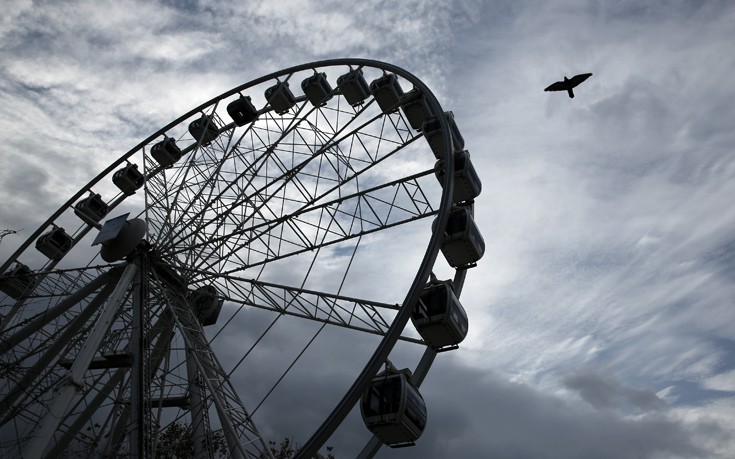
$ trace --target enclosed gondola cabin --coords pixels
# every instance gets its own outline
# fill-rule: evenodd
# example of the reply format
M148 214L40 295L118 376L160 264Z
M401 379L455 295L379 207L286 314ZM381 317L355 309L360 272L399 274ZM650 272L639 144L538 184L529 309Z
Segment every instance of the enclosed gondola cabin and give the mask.
M224 301L224 299L213 286L209 285L198 288L190 293L190 303L202 325L205 326L216 324L220 312Z
M338 77L337 83L343 96L351 106L356 106L361 104L370 96L370 89L364 77L362 70L358 68Z
M101 197L101 195L92 193L86 198L76 203L74 207L74 213L82 219L89 219L96 223L106 216L108 212L108 206Z
M0 277L0 290L12 298L17 300L21 298L32 290L36 283L36 278L28 266L18 262L16 262L15 266L4 273Z
M388 73L370 83L370 89L373 96L383 112L386 113L391 113L398 109L400 100L404 93L395 74Z
M63 257L73 246L73 240L71 236L65 232L64 228L55 227L38 238L36 242L36 249L47 257L52 260L57 260Z
M213 115L203 115L201 117L195 120L190 123L188 129L195 141L200 142L204 146L209 145L212 141L216 139L219 134L219 128L216 123Z
M325 105L327 101L333 97L333 90L327 79L325 72L318 72L302 81L301 87L306 97L312 105L316 107Z
M457 348L459 343L463 341L468 332L468 319L466 313L459 300L454 293L453 283L450 279L443 281L432 281L426 285L414 310L411 317L412 322L424 341L435 351L440 352Z
M151 148L151 156L158 162L160 166L166 168L170 167L182 157L182 152L176 144L175 140L170 137L166 137L164 140L155 144Z
M485 243L468 207L456 206L450 213L442 242L440 247L443 254L449 265L455 268L459 268L464 269L476 266L476 262L483 256L485 249ZM436 226L437 219L434 223Z
M250 96L241 96L240 98L228 104L227 109L228 113L237 126L243 126L254 121L258 116L258 111L253 104Z
M480 179L471 161L469 152L466 150L455 151L454 158L454 182L452 202L456 204L464 202L471 202L480 194L482 187ZM439 183L443 185L446 172L445 160L442 159L437 161L435 168L435 173Z
M265 94L265 98L273 109L280 115L287 113L296 103L296 99L289 87L288 82L280 82L266 89Z
M407 369L397 370L390 368L375 376L361 400L361 412L363 420L368 428L376 437L389 446L394 447L411 446L422 435L427 419L426 405L418 390L411 382L411 372Z
M423 124L422 129L424 136L436 158L440 159L444 158L444 140L439 119L435 117L428 120ZM444 113L451 136L453 151L458 151L464 149L464 139L459 130L454 119L453 112L449 111Z
M434 115L429 105L425 95L417 87L403 94L400 100L400 106L407 120L413 129L420 131L424 123Z
M131 195L135 193L137 189L141 188L145 182L145 176L138 170L138 166L134 164L129 164L114 173L112 179L114 184L126 195Z

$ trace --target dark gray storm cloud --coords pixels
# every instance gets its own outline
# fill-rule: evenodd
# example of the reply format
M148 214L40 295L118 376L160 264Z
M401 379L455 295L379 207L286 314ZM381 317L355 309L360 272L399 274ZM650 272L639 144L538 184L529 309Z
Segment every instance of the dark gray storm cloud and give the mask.
M436 366L427 387L423 391L429 413L429 425L423 438L413 450L397 451L386 450L382 457L417 457L578 458L707 458L711 454L697 444L700 431L692 429L679 421L668 410L666 403L647 390L628 387L611 377L588 374L571 375L568 381L594 403L544 393L525 384L512 382L493 372L482 372L449 362L440 362ZM698 428L707 430L710 438L721 440L730 436L714 423L705 423ZM643 414L631 416L621 414L632 406L638 407Z
M580 397L594 407L599 409L610 408L619 408L625 411L642 412L660 411L668 407L667 403L659 397L650 389L636 389L625 386L620 382L610 377L606 377L596 372L584 371L567 377L564 381L566 387L578 393Z

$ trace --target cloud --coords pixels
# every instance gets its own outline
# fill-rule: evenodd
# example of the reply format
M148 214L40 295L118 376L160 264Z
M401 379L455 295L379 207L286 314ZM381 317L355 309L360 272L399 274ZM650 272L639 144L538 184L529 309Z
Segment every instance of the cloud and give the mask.
M651 391L630 388L613 379L592 374L569 376L576 388L596 391L596 406L580 400L542 392L526 384L511 382L498 373L470 369L454 362L452 357L441 355L422 391L430 415L427 430L414 448L405 450L384 450L381 457L472 457L525 458L545 457L552 458L674 458L717 457L701 446L702 434L712 442L733 437L715 423L701 424L683 422ZM613 405L641 408L638 415L623 415L620 411L608 409Z
M609 377L605 377L598 373L592 372L582 372L569 376L563 381L566 387L576 392L587 402L598 409L615 408L626 410L631 409L636 412L643 412L660 411L667 407L666 402L660 398L650 389L635 389L624 386L621 382Z
M733 222L732 197L735 192L735 163L732 156L735 85L731 83L733 6L726 2L635 2L569 1L562 4L537 2L368 2L308 1L260 2L188 1L38 4L18 0L0 17L0 130L3 140L0 180L0 223L28 234L94 175L161 126L215 95L264 74L304 62L346 56L382 59L407 69L429 84L447 110L453 110L485 189L476 204L476 219L487 244L485 259L469 273L462 300L470 319L470 335L457 353L439 361L424 390L430 409L430 426L414 450L384 451L385 457L538 457L732 457L732 374ZM270 435L307 435L349 383L374 344L374 336L356 338L340 331L326 332L312 355L274 392L273 405L259 412ZM314 329L287 319L236 376L260 397ZM366 250L344 292L370 296L375 276L406 281L423 249L413 239L364 240L395 254L409 246L408 262L383 266L381 250ZM215 342L224 361L234 361L267 323L256 313L243 313L232 333ZM573 99L542 92L549 82L586 70L594 73ZM359 415L353 412L336 440L338 458L366 436ZM338 281L340 260L336 258L309 282ZM0 254L5 255L24 238L13 234L2 241ZM282 275L300 280L300 266L282 264ZM401 296L401 285L381 291L390 302ZM397 361L411 361L412 352L394 355ZM312 400L315 408L297 408Z
M720 373L710 377L704 380L702 385L707 389L721 391L735 392L735 370L731 370L726 372Z

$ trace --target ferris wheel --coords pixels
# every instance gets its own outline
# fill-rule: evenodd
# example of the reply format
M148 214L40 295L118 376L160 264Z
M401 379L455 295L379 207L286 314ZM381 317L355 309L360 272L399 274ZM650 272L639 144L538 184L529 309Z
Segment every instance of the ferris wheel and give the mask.
M381 445L402 446L413 444L423 431L428 416L419 388L437 352L456 349L468 332L468 320L459 299L467 269L475 266L484 253L484 243L473 218L473 203L482 188L452 113L443 109L428 87L409 72L391 64L361 59L337 59L301 65L269 74L227 91L169 123L113 162L50 216L0 268L0 457L156 456L170 426L185 425L196 457L210 457L220 450L233 457L253 458L272 457L260 406L271 404L324 329L337 329L360 342L348 360L360 362L352 384L333 400L334 406L299 452L299 457L314 457L358 403L366 426L373 435L360 454L370 458ZM274 360L283 366L274 374L258 369L265 364L257 352L284 321L294 338L305 338ZM424 354L414 369L395 367L389 358L397 342L417 347ZM321 356L327 366L347 364Z

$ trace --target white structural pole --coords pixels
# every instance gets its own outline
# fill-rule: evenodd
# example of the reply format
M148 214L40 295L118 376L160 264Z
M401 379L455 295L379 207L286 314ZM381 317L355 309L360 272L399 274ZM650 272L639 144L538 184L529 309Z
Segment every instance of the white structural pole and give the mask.
M62 457L64 451L75 437L79 434L84 425L91 419L94 414L108 398L113 390L117 388L119 384L123 379L127 370L126 368L118 368L110 379L103 384L96 395L84 409L84 410L74 421L64 434L48 452L48 457L53 458Z
M64 384L60 389L49 411L44 418L39 428L33 435L23 453L24 458L34 459L42 457L50 442L59 426L65 418L70 404L74 397L84 384L84 376L87 371L92 360L111 325L130 285L134 279L137 269L136 264L128 264L115 289L104 307L93 328L68 372Z
M186 349L188 384L188 393L189 395L191 420L195 457L200 458L207 457L211 457L211 452L208 451L208 446L207 437L209 426L204 411L208 408L202 404L205 400L204 395L204 389L202 379L203 375L200 373L196 364L192 351L187 344Z
M50 308L23 327L12 335L0 337L0 354L4 353L11 349L22 341L38 332L48 323L74 306L111 280L115 274L113 269L102 274L56 305Z
M63 331L56 335L54 343L48 347L33 365L29 367L24 377L20 379L0 402L0 413L4 413L0 419L0 427L14 418L15 410L13 405L18 406L28 396L35 380L49 372L49 366L64 348L71 342L74 335L78 333L83 326L107 299L116 285L111 282L102 288L100 292L94 297ZM110 281L119 279L120 271Z

